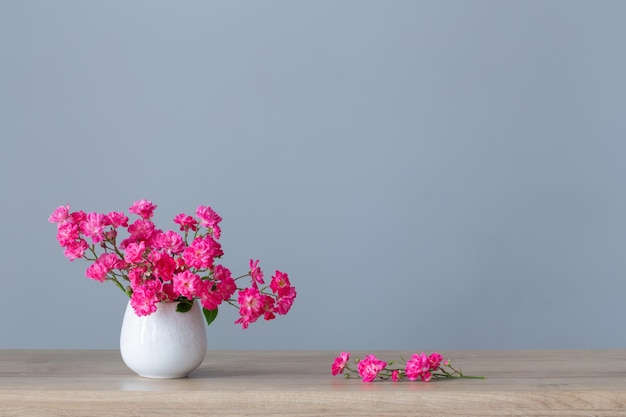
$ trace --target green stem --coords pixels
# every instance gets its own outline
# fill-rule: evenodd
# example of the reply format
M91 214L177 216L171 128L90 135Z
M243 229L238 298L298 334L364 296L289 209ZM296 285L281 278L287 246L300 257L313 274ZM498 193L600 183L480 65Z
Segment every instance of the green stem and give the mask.
M247 273L238 277L234 278L234 281L236 281L242 278L246 277L250 275L251 274Z
M124 286L124 285L119 282L117 278L113 275L108 278L108 279L112 281L116 284L116 286L120 288L124 294L125 294L130 297L131 294L127 290Z

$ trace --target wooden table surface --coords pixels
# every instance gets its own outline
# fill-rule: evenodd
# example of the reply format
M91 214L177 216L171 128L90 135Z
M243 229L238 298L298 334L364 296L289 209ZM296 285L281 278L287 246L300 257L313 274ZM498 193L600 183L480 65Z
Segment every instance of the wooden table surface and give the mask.
M487 380L441 380L428 383L379 381L371 383L331 376L330 365L339 352L321 351L209 351L203 364L186 379L158 380L140 378L125 367L117 350L0 350L0 417L27 416L78 416L82 417L151 416L442 416L626 416L626 350L482 351L444 351L440 352L467 375L485 375ZM365 353L374 353L384 360L410 356L411 352L381 351L377 352L353 352L353 356L363 357Z

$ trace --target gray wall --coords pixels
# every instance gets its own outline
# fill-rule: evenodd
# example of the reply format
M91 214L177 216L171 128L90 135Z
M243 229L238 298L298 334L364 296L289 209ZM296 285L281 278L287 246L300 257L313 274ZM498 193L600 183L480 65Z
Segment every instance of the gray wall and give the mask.
M248 258L260 258L267 273L277 268L287 271L300 294L290 315L243 331L235 324L236 310L224 308L209 330L210 348L331 349L614 348L626 346L623 318L626 314L626 167L626 1L238 1L220 2L106 1L0 1L0 156L2 301L0 305L0 348L116 348L125 300L119 289L84 278L85 261L67 262L46 218L61 203L88 211L126 210L138 198L155 201L159 226L168 229L175 214L209 203L223 216L224 264L236 272L246 272Z

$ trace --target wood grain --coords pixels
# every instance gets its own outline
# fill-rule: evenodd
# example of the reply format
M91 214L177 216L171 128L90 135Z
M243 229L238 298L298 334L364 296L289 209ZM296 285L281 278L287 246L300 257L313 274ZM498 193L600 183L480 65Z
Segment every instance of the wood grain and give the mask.
M203 365L187 378L174 380L155 380L138 377L125 367L118 351L86 350L0 350L0 417L37 416L125 417L130 416L295 416L613 416L626 416L626 350L497 351L457 351L441 352L467 374L485 375L487 380L447 380L428 383L407 381L363 383L359 380L330 376L330 364L338 352L318 351L209 351ZM382 359L393 359L411 352L384 351L375 353ZM364 356L365 352L353 352L353 356Z

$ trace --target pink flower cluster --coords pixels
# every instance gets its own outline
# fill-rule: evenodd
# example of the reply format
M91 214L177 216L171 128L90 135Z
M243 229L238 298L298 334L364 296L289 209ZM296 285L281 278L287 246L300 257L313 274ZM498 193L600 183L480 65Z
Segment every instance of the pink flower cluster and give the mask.
M412 381L420 379L426 382L430 381L432 377L431 372L437 370L442 362L443 358L439 353L435 352L428 356L426 356L423 352L420 354L413 354L411 358L407 361L405 369L405 374L408 379Z
M474 378L483 379L483 377L469 376L464 375L461 371L452 367L449 360L444 360L443 356L437 352L427 355L423 352L419 354L413 354L409 360L405 362L404 366L398 367L394 367L394 362L386 362L378 359L375 355L371 354L366 355L365 358L354 360L357 366L356 370L349 365L350 356L350 352L342 352L339 356L334 359L331 368L332 375L337 375L346 372L346 378L353 374L358 374L364 382L372 382L377 378L395 381L405 378L411 381L420 380L428 382L433 379L450 378Z
M86 271L86 276L100 282L111 280L128 295L132 306L138 316L151 315L157 308L156 303L166 301L187 301L199 299L204 309L210 311L217 309L224 301L239 308L240 317L236 322L246 328L262 316L267 321L288 313L296 297L295 287L291 286L288 275L277 270L268 286L259 287L266 282L258 260L250 260L249 272L234 279L229 269L215 262L224 254L221 245L218 241L221 235L220 223L223 219L209 206L199 206L194 216L182 213L173 218L182 234L171 230L163 231L158 229L152 221L156 205L146 199L135 202L128 210L139 217L133 222L122 212L99 213L71 212L69 205L59 207L49 216L49 221L57 224L57 240L64 249L65 256L71 261L82 258L92 262ZM236 281L247 276L251 278L250 287L238 288ZM118 244L119 234L123 230L126 236Z

